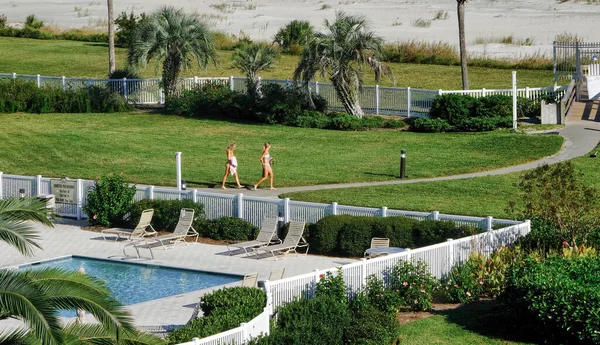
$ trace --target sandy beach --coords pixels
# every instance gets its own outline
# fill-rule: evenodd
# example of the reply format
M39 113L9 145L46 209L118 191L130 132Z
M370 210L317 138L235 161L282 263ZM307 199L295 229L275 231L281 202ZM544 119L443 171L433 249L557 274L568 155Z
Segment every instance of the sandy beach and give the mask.
M237 35L246 35L256 40L270 41L279 28L295 19L309 21L319 29L325 19L332 19L338 10L364 15L370 20L375 31L388 42L412 40L441 41L458 45L456 1L450 0L321 0L187 0L175 3L162 0L114 0L115 15L122 12L149 13L166 4L197 14L217 30ZM600 19L600 5L574 0L561 3L555 0L470 0L466 6L466 32L468 48L471 53L492 56L514 57L525 54L543 53L552 56L552 42L558 34L565 33L576 35L585 41L600 41L600 31L597 24ZM74 27L104 27L107 17L106 0L0 0L0 12L6 15L10 24L15 25L22 23L27 15L33 14L50 24L65 28ZM531 45L507 44L495 43L506 36L512 36L515 42L531 41ZM420 27L413 24L416 20L431 21L429 27ZM439 10L441 19L432 20Z

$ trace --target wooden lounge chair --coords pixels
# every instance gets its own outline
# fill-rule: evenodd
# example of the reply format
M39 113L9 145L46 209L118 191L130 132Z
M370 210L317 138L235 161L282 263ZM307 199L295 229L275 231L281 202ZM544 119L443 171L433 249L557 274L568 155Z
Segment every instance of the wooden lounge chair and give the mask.
M298 254L296 249L300 247L305 247L307 251L303 254L308 254L308 247L309 245L303 237L303 233L305 225L305 222L295 221L290 221L288 232L283 242L283 243L271 246L256 249L259 251L263 251L267 253L271 253L275 259L275 253L278 252L283 253L285 257L285 255L292 252Z
M379 248L385 248L389 247L390 242L390 238L381 238L375 237L371 239L371 244L370 249ZM365 259L366 258L372 258L383 255L387 255L388 254L382 253L369 253L367 249L364 254Z
M147 209L142 212L137 226L133 229L113 228L102 230L101 233L104 239L107 240L106 235L115 235L115 242L122 238L125 238L129 240L157 235L157 233L150 224L153 216L154 210L152 209Z
M270 245L271 244L278 244L282 242L277 235L277 231L278 217L265 217L261 225L259 233L255 240L231 244L227 244L228 250L230 255L234 255L233 254L231 247L243 249L248 256L248 249L254 249Z
M148 248L154 260L154 256L152 250L152 245L158 243L165 249L172 248L178 243L183 242L187 247L186 237L195 237L195 241L197 241L199 234L193 227L195 209L191 209L185 208L181 210L179 220L173 233L150 238L145 238L124 247L122 252L126 255L125 248L131 245L135 248L139 256L139 249L142 245Z

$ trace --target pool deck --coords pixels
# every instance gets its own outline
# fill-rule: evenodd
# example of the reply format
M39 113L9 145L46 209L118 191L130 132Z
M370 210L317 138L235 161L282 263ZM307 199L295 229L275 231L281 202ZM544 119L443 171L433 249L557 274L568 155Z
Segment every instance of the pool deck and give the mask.
M124 258L122 251L127 241L105 241L99 232L85 231L80 228L87 223L59 219L53 228L35 225L39 231L42 250L36 250L33 257L24 256L11 247L0 241L0 268L9 267L71 255L77 255L103 259L124 260L135 262L184 268L239 275L258 272L260 280L267 280L271 270L285 266L284 278L310 272L316 269L324 269L340 266L355 261L347 258L336 258L312 255L289 255L282 260L275 260L271 258L257 259L243 255L228 256L227 246L191 243L187 246L180 244L172 249L164 250L156 247L153 251L156 259L150 260L149 251L141 248L142 259ZM213 289L206 289L126 306L132 315L137 326L183 325L188 321L199 296ZM0 324L0 329L8 325L3 320ZM241 284L241 279L239 283L229 284L234 286ZM134 255L134 249L127 252Z

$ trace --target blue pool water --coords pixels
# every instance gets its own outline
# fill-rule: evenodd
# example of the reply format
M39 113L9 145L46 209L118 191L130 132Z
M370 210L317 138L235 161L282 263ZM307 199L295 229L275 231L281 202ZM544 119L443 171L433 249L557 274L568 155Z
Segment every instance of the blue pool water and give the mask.
M81 267L85 268L85 273L105 281L116 299L125 305L128 305L221 285L241 280L240 276L204 272L200 271L170 268L152 265L126 263L73 256L68 258L48 261L37 264L20 266L19 270L41 269L50 267L55 268L61 268L76 271Z

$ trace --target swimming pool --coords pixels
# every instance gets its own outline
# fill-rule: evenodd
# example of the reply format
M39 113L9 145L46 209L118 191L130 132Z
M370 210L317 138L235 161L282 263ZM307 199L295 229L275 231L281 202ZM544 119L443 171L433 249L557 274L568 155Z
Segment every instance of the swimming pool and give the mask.
M77 271L82 266L87 274L105 281L108 288L112 291L115 298L125 305L133 304L226 284L241 280L241 276L205 272L193 270L173 268L155 265L138 264L74 256L46 261L39 263L23 265L19 266L18 270L26 270L50 268L60 268Z

